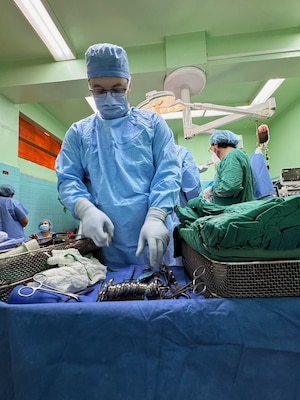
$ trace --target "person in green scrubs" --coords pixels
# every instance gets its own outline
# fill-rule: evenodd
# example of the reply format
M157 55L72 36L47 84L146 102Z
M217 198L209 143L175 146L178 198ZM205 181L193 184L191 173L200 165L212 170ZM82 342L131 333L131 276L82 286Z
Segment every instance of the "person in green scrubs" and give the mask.
M218 159L217 166L217 170L215 175L213 184L204 190L203 197L207 200L220 205L227 205L254 200L254 188L252 171L249 159L245 152L237 148L239 141L239 137L229 130L216 130L211 136L209 142L210 146L210 150L213 154L215 160Z

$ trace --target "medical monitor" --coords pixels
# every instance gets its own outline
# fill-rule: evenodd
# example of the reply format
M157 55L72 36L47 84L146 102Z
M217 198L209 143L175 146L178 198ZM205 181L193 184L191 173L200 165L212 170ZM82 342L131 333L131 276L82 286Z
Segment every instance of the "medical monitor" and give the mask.
M300 184L300 167L296 168L287 168L281 169L280 174L280 183L284 186L299 186Z

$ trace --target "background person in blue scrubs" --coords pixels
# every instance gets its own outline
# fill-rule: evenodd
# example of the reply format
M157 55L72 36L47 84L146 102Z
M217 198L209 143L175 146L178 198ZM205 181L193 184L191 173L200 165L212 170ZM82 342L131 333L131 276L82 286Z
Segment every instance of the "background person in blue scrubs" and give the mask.
M39 231L37 233L33 234L30 235L30 238L35 239L40 243L44 243L49 241L52 237L54 233L52 230L52 222L48 219L42 219L39 224L38 227Z
M17 200L13 198L15 191L14 187L8 184L4 184L0 186L0 230L6 232L10 239L23 239L23 237L25 241L24 229L28 223L27 214L28 216L28 210Z

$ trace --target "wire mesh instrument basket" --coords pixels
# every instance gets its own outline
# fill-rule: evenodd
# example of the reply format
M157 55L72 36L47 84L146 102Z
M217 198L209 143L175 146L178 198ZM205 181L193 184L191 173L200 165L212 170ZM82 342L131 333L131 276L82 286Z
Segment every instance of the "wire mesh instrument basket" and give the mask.
M99 249L90 238L86 238L74 239L69 236L66 240L62 239L56 240L58 239L53 240L52 243L35 250L30 251L16 255L8 256L0 259L0 301L7 301L9 295L15 286L29 282L36 273L52 268L47 263L47 259L52 256L51 251L54 250L62 250L72 248L78 249L82 256L92 252L99 251Z
M184 268L191 279L195 278L198 284L201 280L206 287L205 297L247 298L258 297L292 297L300 296L300 260L287 260L244 262L222 262L213 260L206 257L199 253L189 246L186 242L182 241L182 255Z

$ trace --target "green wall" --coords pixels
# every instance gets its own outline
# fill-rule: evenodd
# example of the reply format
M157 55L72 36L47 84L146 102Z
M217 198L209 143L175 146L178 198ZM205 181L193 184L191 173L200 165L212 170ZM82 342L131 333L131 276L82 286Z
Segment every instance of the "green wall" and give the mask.
M57 232L74 231L78 226L78 221L74 219L68 211L65 211L58 199L58 195L56 185L57 181L55 171L38 165L18 157L18 139L19 111L62 140L67 128L58 123L55 119L40 106L31 104L16 106L0 95L0 125L1 129L0 142L0 184L8 183L14 185L16 192L15 197L26 207L29 212L28 217L29 222L25 229L25 234L28 240L30 234L37 231L38 224L41 219L46 218L50 219L53 223L53 229Z
M19 110L18 106L14 105L3 97L0 96L0 156L0 161L8 164L18 166L18 126Z
M270 172L272 177L278 176L281 168L289 168L300 167L300 129L299 125L300 119L300 96L299 99L292 104L281 113L275 117L270 125L269 159L270 163Z

